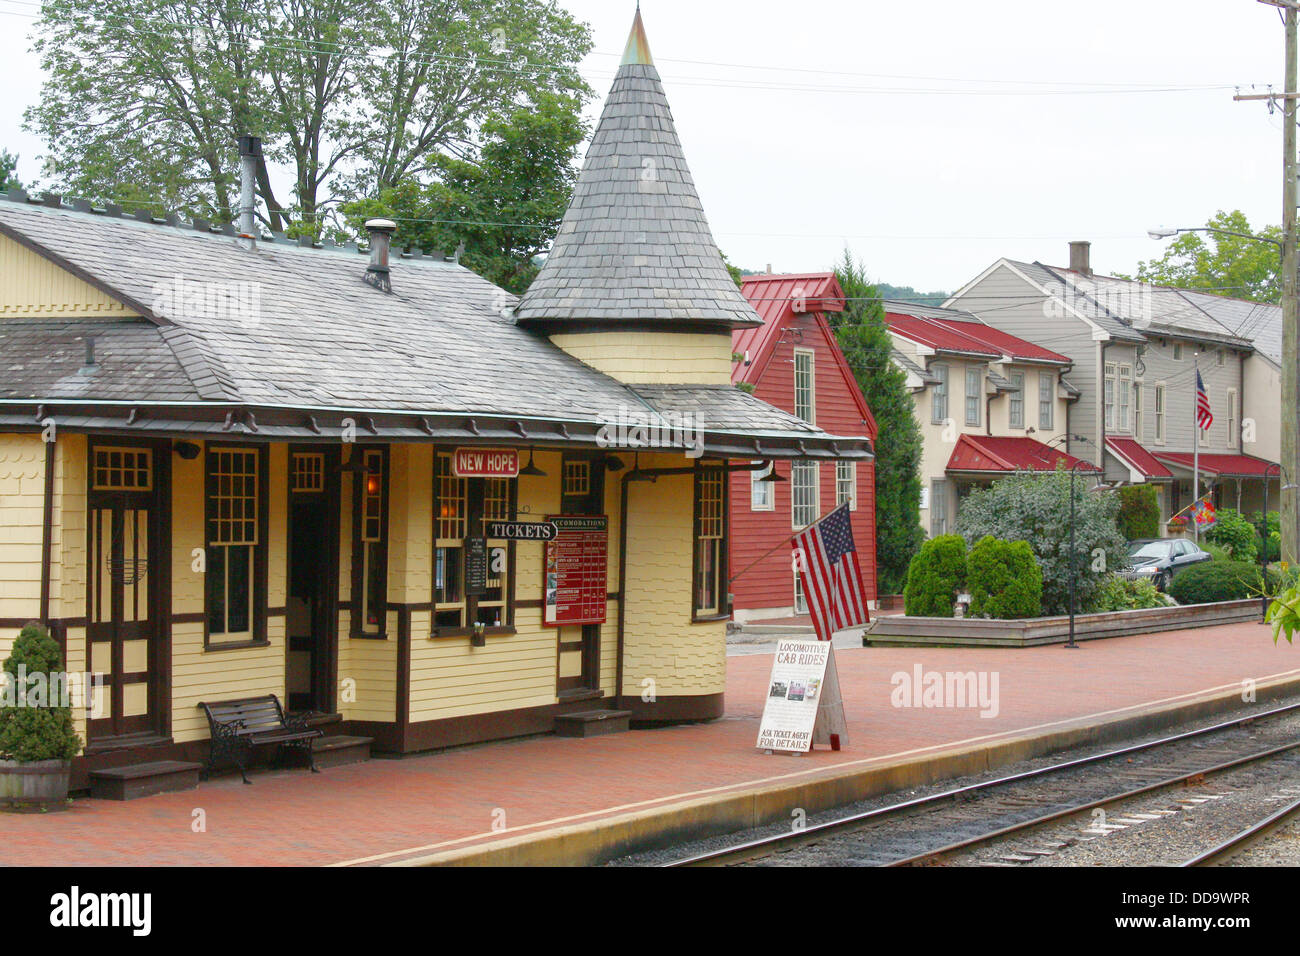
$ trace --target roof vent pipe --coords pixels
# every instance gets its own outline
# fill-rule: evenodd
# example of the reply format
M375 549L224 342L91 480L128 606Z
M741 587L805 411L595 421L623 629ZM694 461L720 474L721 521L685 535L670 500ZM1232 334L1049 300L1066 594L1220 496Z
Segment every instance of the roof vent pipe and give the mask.
M1074 241L1069 243L1070 255L1070 270L1078 273L1086 277L1092 277L1093 273L1090 263L1090 241Z
M371 219L364 223L369 236L370 261L364 279L367 283L384 292L391 293L392 289L389 266L391 238L397 227L396 223L387 219Z
M245 135L238 138L241 165L239 235L255 239L255 220L256 198L255 185L258 160L262 158L261 141L259 137Z

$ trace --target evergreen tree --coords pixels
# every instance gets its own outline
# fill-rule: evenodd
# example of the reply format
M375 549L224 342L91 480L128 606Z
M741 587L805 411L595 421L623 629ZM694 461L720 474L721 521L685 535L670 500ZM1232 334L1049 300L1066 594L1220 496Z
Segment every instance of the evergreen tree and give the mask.
M10 189L23 188L21 183L14 174L19 157L0 148L0 192L5 192Z
M846 249L843 258L834 271L848 301L844 312L827 314L839 344L875 418L879 430L875 446L876 521L878 584L881 593L899 593L906 581L909 564L925 539L919 520L921 485L919 470L921 454L921 433L914 416L914 402L905 385L905 374L891 359L893 348L876 286L868 280L864 266Z

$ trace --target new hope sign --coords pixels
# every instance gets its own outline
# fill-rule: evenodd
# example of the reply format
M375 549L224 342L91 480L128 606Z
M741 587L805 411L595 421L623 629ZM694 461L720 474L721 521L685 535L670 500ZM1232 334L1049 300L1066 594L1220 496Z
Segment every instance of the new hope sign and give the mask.
M513 478L518 476L520 467L518 452L513 449L471 448L461 448L456 450L453 456L453 475L462 478Z

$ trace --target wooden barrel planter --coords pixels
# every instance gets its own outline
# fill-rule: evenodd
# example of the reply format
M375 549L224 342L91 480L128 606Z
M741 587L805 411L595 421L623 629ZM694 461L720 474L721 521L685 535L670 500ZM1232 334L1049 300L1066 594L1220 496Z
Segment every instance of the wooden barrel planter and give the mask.
M26 762L0 760L0 806L17 810L66 810L69 785L71 761L53 759L49 760Z

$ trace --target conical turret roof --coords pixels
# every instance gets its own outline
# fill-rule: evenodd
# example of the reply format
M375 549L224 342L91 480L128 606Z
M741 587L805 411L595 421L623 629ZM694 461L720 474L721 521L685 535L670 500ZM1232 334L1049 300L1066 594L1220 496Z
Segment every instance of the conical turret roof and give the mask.
M515 310L518 322L543 326L603 325L653 322L674 325L743 327L763 324L731 278L713 238L687 165L638 9L622 64L616 75L568 209L545 264Z

